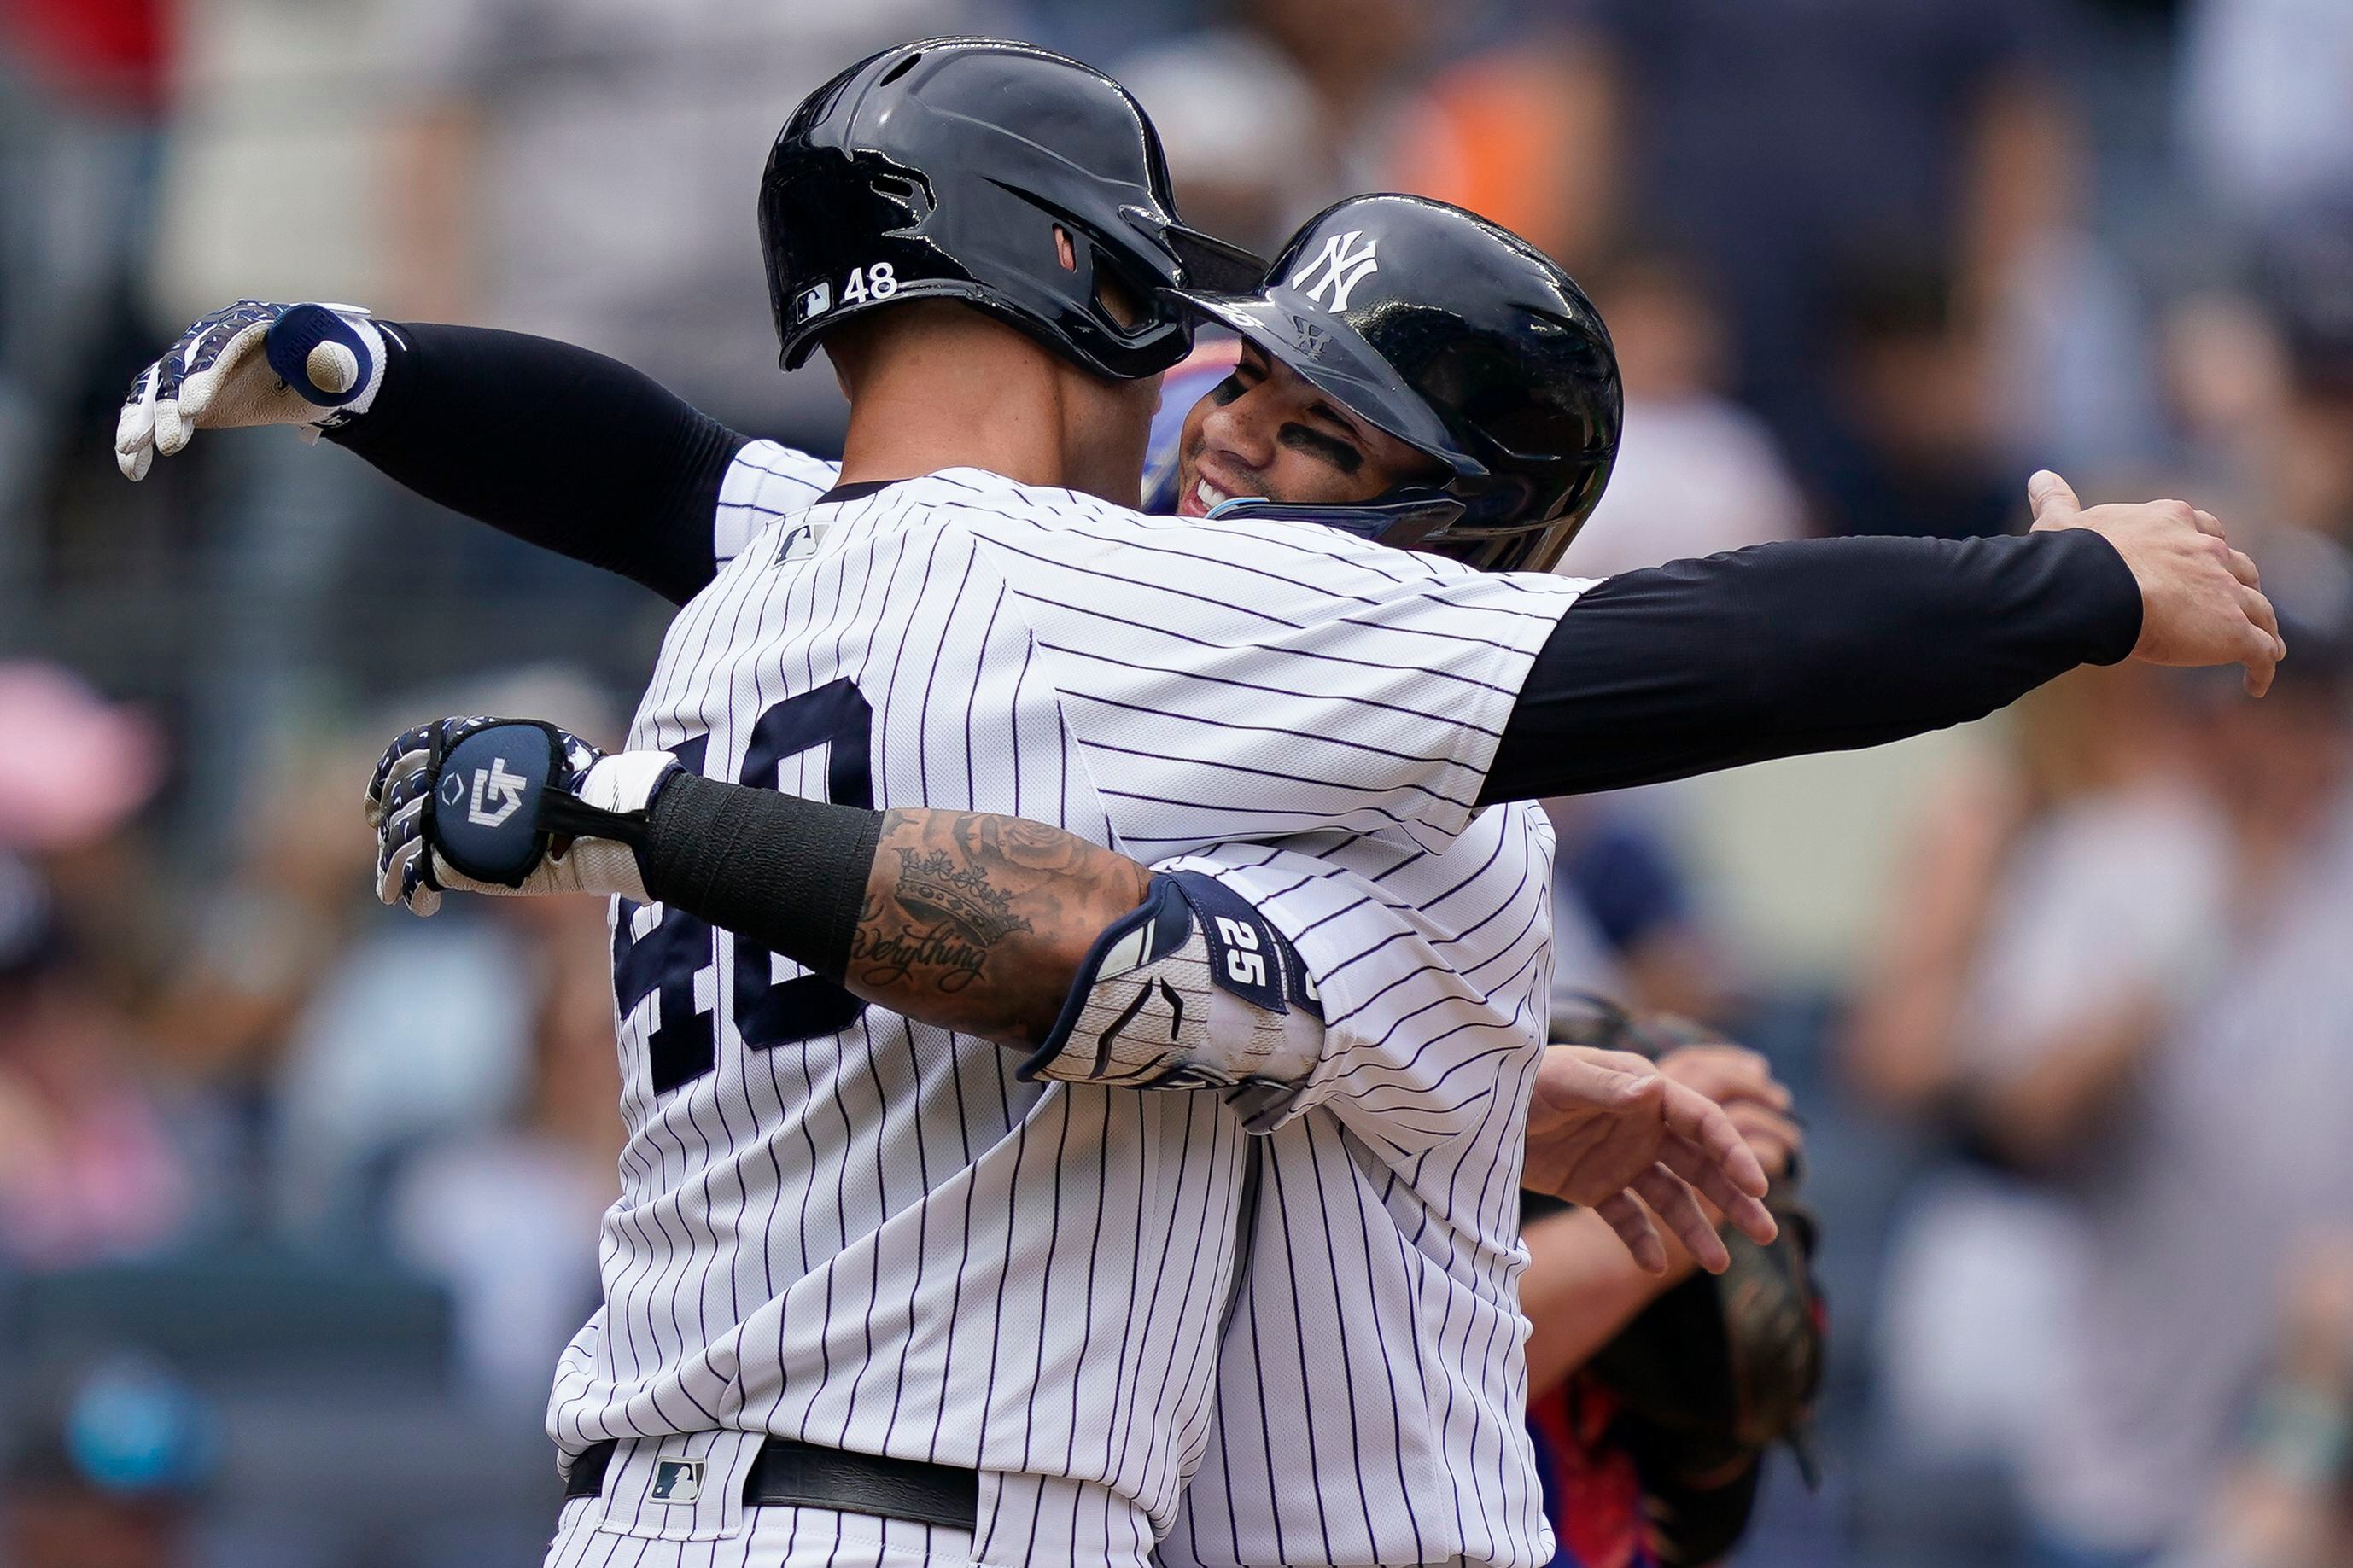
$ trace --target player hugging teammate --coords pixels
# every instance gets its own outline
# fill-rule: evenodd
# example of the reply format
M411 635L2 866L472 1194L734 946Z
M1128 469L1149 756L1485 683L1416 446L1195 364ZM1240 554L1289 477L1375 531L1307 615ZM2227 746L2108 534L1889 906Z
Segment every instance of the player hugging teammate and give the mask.
M2250 563L2178 502L2083 510L2048 476L2027 538L1792 544L1581 584L1546 572L1607 480L1619 409L1608 337L1575 284L1532 247L1462 212L1408 197L1366 197L1313 223L1272 269L1178 223L1150 121L1107 77L1026 45L941 38L862 60L803 101L772 151L758 206L785 363L824 351L852 402L840 465L733 434L609 360L513 334L248 303L203 320L134 386L117 440L126 473L205 428L277 422L328 433L406 484L519 536L626 574L681 605L623 751L607 754L540 721L444 718L396 738L368 790L383 896L428 914L446 893L609 895L628 1146L604 1234L605 1303L563 1358L548 1417L568 1480L550 1563L1547 1563L1556 1550L1525 1412L1519 1187L1583 1205L1630 1274L1734 1263L1724 1236L1776 1243L1767 1168L1795 1153L1785 1096L1736 1053L1700 1074L1600 1045L1546 1045L1551 837L1532 799L1892 738L1978 715L2082 661L2244 662L2258 687L2281 652ZM1187 427L1176 518L1134 511L1157 384L1206 316L1240 331L1249 357Z

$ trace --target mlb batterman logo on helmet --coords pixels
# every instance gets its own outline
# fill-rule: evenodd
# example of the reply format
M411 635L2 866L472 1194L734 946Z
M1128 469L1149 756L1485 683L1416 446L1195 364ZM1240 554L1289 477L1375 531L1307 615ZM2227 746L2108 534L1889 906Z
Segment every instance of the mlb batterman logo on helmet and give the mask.
M1623 405L1615 353L1597 310L1567 273L1525 241L1462 208L1414 195L1374 195L1336 203L1301 229L1254 290L1224 294L1188 286L1178 294L1205 316L1232 330L1352 412L1433 458L1436 474L1359 506L1293 506L1257 500L1228 500L1212 516L1317 521L1395 545L1442 552L1486 571L1549 569L1600 497L1617 450Z

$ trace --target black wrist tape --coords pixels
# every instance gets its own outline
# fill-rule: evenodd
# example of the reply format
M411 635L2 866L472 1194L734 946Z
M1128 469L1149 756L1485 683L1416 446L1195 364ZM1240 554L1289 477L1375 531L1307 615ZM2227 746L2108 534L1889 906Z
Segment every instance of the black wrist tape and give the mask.
M839 982L844 973L881 834L881 812L811 800L779 792L676 773L657 795L638 859L649 895Z

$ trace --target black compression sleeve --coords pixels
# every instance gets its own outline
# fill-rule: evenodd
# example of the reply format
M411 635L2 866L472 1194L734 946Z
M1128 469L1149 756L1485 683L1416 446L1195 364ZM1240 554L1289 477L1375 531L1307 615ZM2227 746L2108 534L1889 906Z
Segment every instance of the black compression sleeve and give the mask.
M1797 753L1867 747L1983 716L2080 663L2112 663L2127 656L2140 634L2140 592L2119 553L2098 534L2073 530L1968 541L1873 538L1780 543L1620 574L1593 587L1565 614L1533 664L1480 797L1481 805L1637 785Z
M629 577L678 604L692 596L713 574L712 531L721 479L744 440L640 373L606 356L552 340L480 328L385 322L388 361L380 391L369 413L329 435L412 490L533 543Z
M881 833L881 813L676 772L657 795L638 858L648 894L839 983L846 970Z

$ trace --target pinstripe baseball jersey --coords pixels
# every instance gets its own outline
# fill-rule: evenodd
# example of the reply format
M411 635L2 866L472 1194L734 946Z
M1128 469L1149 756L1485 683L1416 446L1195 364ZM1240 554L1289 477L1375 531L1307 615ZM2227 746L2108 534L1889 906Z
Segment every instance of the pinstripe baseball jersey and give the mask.
M566 1352L550 1407L550 1432L570 1452L605 1436L766 1432L985 1471L976 1554L984 1562L1143 1561L1207 1440L1219 1321L1229 1289L1247 1138L1216 1095L1021 1084L997 1046L908 1022L676 911L618 903L614 915L615 982L628 1143L602 1245L607 1302ZM1488 577L1310 526L1177 522L961 468L816 505L829 468L764 443L741 454L723 489L718 574L674 621L630 737L710 775L874 807L916 805L1026 815L1153 863L1231 842L1330 829L1392 862L1447 861L1525 814L1471 809L1527 663L1577 590L1564 580ZM1385 1162L1511 1112L1523 1083L1425 1118L1377 1116L1379 1073L1406 1093L1438 1057L1331 1075L1308 1096L1386 1127ZM612 1529L663 1534L628 1481L607 1487Z
M1211 865L1297 945L1326 1008L1327 1049L1294 1118L1260 1142L1264 1165L1242 1301L1222 1345L1211 1439L1159 1555L1164 1565L1484 1562L1533 1568L1553 1554L1525 1431L1518 1204L1527 1098L1548 1015L1553 836L1535 805L1486 810L1443 852L1430 853L1395 835L1307 834L1273 846L1228 846L1185 864Z

